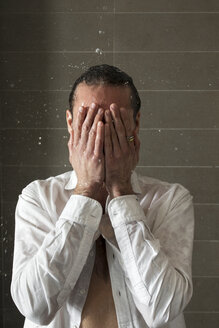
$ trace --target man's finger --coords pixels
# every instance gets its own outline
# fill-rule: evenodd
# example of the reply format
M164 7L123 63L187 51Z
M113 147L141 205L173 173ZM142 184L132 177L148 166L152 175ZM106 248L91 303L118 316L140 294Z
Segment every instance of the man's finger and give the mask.
M133 135L132 127L131 129L132 124L131 119L132 121L132 116L129 110L123 107L121 107L120 110L121 118L124 126L126 137L126 144L128 143L130 147L134 150L134 143L127 140L127 136L128 137Z
M138 135L135 130L134 133L133 132L135 138L134 140L134 144L137 157L137 163L139 160L140 146L140 138L139 140Z
M99 108L99 109L95 118L91 129L90 130L87 145L87 152L91 154L94 150L96 137L98 124L99 121L102 121L103 116L103 112L104 112L102 108Z
M114 154L118 154L118 153L120 150L119 142L118 139L117 134L115 130L115 128L112 121L112 117L110 112L111 111L107 110L105 112L105 121L109 124L109 128L111 141L112 151Z
M104 126L103 122L99 121L97 125L97 131L95 140L94 153L95 157L99 159L102 159L103 155L104 136Z
M112 114L115 124L115 129L119 142L120 148L122 151L126 151L128 146L127 144L126 131L122 120L120 115L120 111L118 107L118 106L114 103L110 105L111 114Z
M105 126L104 142L104 146L105 156L106 163L107 165L107 160L108 158L112 158L113 156L113 151L111 139L111 136L109 123L106 123Z
M81 130L85 117L85 116L87 112L87 108L82 106L80 106L78 111L77 116L76 123L74 131L75 131L74 134L74 146L77 146L81 136Z
M96 116L97 108L98 108L97 104L93 103L92 103L88 110L88 112L85 121L83 123L81 131L81 142L85 150L87 143L87 142L89 135L90 130L94 120L95 114Z
M69 141L68 142L69 156L70 158L72 155L72 149L74 142L74 131L72 130L71 129Z

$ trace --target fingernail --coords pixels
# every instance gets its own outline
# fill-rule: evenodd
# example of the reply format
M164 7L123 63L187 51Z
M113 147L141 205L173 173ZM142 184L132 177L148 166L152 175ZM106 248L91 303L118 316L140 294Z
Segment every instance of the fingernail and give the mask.
M83 111L83 107L81 105L79 108L80 113L81 112Z
M99 108L98 113L101 114L103 113L103 109L101 108Z
M93 104L92 102L91 107L93 110L96 106L96 104L94 103Z
M117 109L116 108L116 105L115 104L111 104L110 108L113 110Z

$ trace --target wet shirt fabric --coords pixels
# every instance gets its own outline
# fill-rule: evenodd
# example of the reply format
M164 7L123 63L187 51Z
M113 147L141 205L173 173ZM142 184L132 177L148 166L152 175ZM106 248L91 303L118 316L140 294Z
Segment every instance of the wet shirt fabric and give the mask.
M117 320L119 328L145 328L150 327L185 328L183 310L189 302L193 292L191 268L194 232L194 214L192 197L188 190L179 184L166 182L132 172L131 179L133 194L120 196L113 199L107 198L104 215L101 204L92 198L80 195L72 195L77 182L77 177L74 170L43 180L36 180L27 185L19 196L15 213L15 235L11 295L18 309L25 317L24 327L29 328L45 326L52 328L79 328L83 309L86 299L95 259L96 245L95 241L102 234L106 243L106 253Z

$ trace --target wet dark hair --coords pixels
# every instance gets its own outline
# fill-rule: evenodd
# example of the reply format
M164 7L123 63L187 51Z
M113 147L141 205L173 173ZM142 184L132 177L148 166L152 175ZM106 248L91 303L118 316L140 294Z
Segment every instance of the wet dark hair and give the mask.
M141 106L141 101L137 90L133 82L133 79L127 74L121 70L117 67L105 64L100 65L96 65L89 68L80 76L75 81L70 94L69 99L70 111L73 116L73 108L75 96L75 91L77 87L80 83L84 82L88 85L98 85L103 83L107 85L120 86L129 86L131 90L131 106L133 109L133 118L136 123L136 116Z

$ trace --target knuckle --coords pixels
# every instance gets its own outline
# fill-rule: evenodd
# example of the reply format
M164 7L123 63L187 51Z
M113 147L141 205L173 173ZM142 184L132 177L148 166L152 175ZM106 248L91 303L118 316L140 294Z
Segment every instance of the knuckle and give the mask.
M83 124L82 128L85 133L89 132L89 126L87 124Z
M92 137L96 135L96 133L95 128L92 128L89 133L90 136Z

